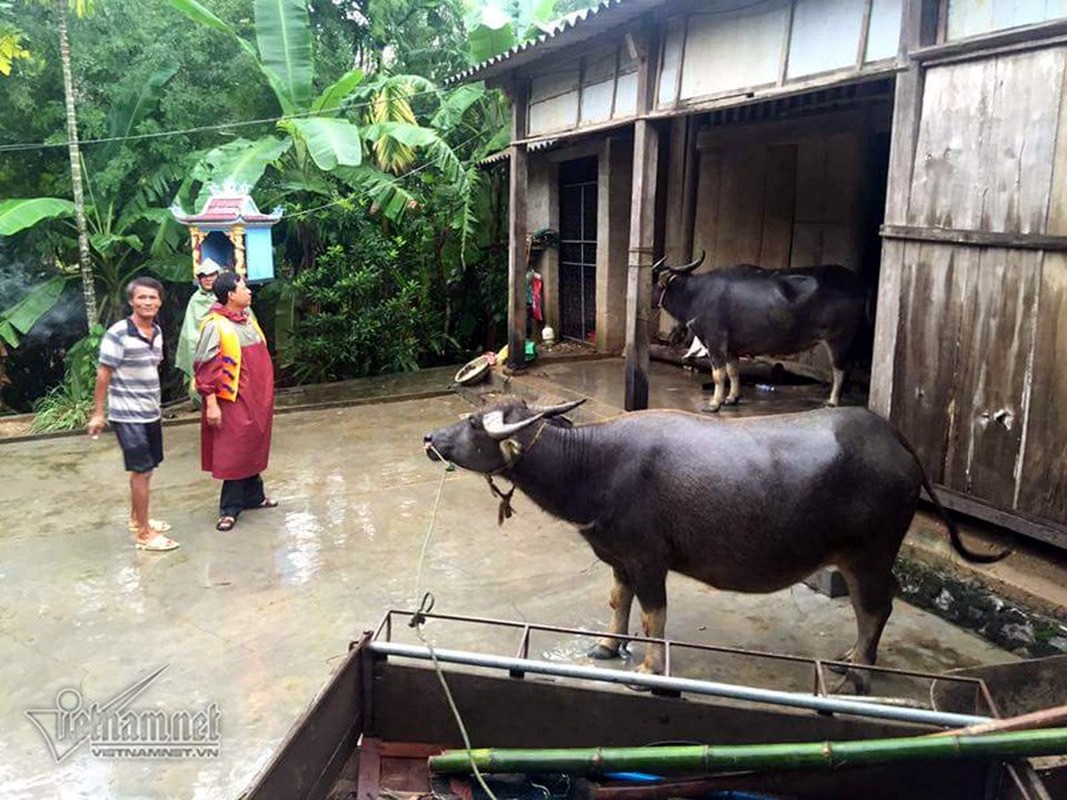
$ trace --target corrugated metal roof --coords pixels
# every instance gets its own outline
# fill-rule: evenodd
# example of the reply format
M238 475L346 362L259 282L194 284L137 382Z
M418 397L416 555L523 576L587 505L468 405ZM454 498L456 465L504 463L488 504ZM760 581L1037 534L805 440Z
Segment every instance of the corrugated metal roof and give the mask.
M551 32L542 34L534 39L514 47L446 80L446 85L477 80L489 80L511 70L540 59L548 54L591 38L637 17L649 10L664 4L668 0L602 0L599 4L587 10L567 15Z
M479 166L489 166L506 161L510 160L510 146L485 157L479 161ZM535 152L549 149L557 144L557 139L549 139L532 143L528 148L530 152Z

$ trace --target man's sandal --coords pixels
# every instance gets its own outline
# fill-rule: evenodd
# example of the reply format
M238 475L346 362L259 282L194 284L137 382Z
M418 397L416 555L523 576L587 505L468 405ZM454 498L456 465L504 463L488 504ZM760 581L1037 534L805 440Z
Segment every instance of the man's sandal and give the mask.
M135 541L135 549L152 552L165 552L174 550L180 547L179 543L160 533L158 533L148 541Z
M216 530L225 532L234 529L236 522L236 517L225 515L220 517L216 525Z
M159 532L164 533L169 531L172 529L172 525L168 521L153 519L149 519L148 523L150 528ZM131 522L128 527L130 532L137 533L139 529L136 523Z
M275 499L267 497L259 504L250 508L255 509L259 509L274 508L278 506L278 501Z

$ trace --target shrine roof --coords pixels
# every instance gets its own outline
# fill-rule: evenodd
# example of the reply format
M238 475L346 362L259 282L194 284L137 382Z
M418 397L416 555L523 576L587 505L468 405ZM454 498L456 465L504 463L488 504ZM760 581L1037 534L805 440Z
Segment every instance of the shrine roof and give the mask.
M187 214L175 204L171 210L177 220L185 225L200 224L208 224L230 226L238 224L271 225L279 221L283 211L279 208L268 214L261 213L250 195L241 193L212 194L199 213Z

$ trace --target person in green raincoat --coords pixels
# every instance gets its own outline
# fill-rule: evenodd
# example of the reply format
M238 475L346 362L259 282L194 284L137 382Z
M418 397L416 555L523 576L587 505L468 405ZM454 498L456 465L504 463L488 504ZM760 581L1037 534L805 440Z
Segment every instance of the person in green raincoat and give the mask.
M202 401L193 381L193 360L200 334L200 326L216 300L213 290L214 283L221 269L219 264L210 258L204 258L196 268L195 275L198 287L191 297L187 305L177 346L175 361L176 367L185 375L190 397L195 407L199 408Z

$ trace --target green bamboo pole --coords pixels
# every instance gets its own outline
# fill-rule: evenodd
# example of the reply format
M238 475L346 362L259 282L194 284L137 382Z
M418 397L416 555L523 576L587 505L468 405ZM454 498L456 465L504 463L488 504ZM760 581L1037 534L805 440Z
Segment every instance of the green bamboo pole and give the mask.
M824 768L877 764L908 760L948 760L966 758L1012 758L1067 754L1067 727L1038 730L965 736L917 737L834 742L758 744L752 745L544 749L475 749L451 751L429 759L430 770L437 773L470 773L472 762L482 772L508 773L564 773L594 777L609 772L638 771L660 774L709 773L738 770Z

